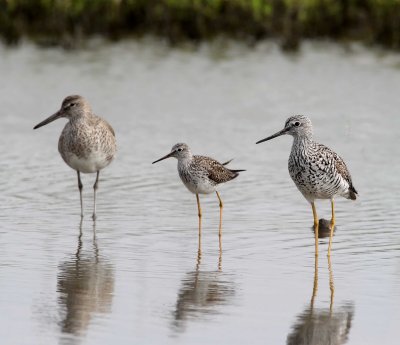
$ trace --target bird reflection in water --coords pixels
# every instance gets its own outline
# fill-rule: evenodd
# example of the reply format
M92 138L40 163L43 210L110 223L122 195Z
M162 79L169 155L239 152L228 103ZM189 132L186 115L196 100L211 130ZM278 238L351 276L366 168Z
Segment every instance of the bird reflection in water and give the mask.
M302 314L300 314L292 328L292 332L287 336L287 345L341 345L347 342L350 330L354 312L354 307L352 303L348 303L334 309L334 294L335 290L334 285L332 268L330 255L328 258L329 281L330 293L330 304L329 308L314 308L314 304L318 288L318 257L316 254L315 258L314 277L314 281L311 300L309 305ZM323 232L319 232L319 237L323 236Z
M220 243L218 263L218 269L214 271L200 271L202 254L201 249L201 243L199 240L199 244L195 269L194 271L188 272L182 282L182 286L178 293L176 305L173 315L173 331L182 332L185 330L186 324L189 320L206 319L208 315L214 315L222 312L222 306L227 305L235 293L235 288L230 276L222 272L222 254L221 241Z
M314 234L317 234L319 239L324 238L329 238L330 236L331 226L331 222L332 221L321 218L322 219L319 219L318 227L318 231L316 231L316 227L315 224L312 228L312 232L313 230ZM336 226L334 226L333 229L333 235L336 231Z
M83 251L82 230L82 219L79 228L78 246L74 257L62 263L59 270L57 288L59 295L58 301L62 311L61 331L65 334L78 335L83 335L87 330L92 318L98 314L110 313L114 286L114 274L112 266L104 262L100 256L96 238L96 225L94 221L93 226L92 250L88 251Z

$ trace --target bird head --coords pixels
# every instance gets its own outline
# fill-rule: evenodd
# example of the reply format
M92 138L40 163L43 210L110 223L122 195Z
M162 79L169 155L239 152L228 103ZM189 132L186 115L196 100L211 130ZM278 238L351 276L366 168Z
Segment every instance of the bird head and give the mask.
M183 143L178 143L173 146L170 153L157 160L152 163L153 164L167 158L174 157L178 159L183 159L188 158L192 156L190 149L187 144Z
M313 133L311 120L307 116L303 115L296 115L290 117L286 120L284 128L276 133L266 138L261 140L256 143L257 144L267 141L282 135L287 134L291 135L294 137L302 137L311 139Z
M57 112L35 126L34 129L39 128L55 120L63 117L72 120L79 117L83 116L86 114L92 112L89 104L82 96L76 95L72 95L65 98L62 103L61 108Z

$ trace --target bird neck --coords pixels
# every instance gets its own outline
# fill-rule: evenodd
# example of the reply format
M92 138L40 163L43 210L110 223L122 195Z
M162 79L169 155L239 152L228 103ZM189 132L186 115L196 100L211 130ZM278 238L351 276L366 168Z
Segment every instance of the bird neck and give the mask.
M312 138L312 136L308 135L309 136L303 135L301 136L294 136L294 138L292 146L292 151L295 151L299 149L303 150L306 148L310 146L313 141Z
M185 167L190 165L193 159L193 155L190 153L189 153L183 157L179 157L178 160L178 165L182 167Z
M69 118L70 123L72 124L76 124L89 121L95 116L90 112L83 112L78 114L77 114Z

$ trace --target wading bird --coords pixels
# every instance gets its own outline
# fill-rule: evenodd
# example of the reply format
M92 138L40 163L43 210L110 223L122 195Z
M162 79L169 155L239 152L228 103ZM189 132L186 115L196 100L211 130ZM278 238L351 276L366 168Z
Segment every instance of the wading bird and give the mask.
M311 121L307 116L301 115L297 115L288 118L282 130L268 137L257 142L258 144L285 134L291 135L294 139L288 163L289 174L299 190L311 205L313 213L315 230L315 245L316 255L318 255L318 227L319 223L315 206L315 199L330 199L332 215L330 229L330 236L328 250L328 256L331 252L332 237L335 223L334 198L337 196L342 196L348 199L356 200L357 192L352 183L351 176L343 160L333 151L327 147L314 141L313 138L313 129Z
M100 170L109 165L113 159L116 152L116 143L114 130L107 122L93 113L89 104L84 98L78 95L73 95L65 98L62 103L60 110L35 126L34 129L39 128L59 118L65 118L69 120L63 130L59 139L58 148L60 155L68 166L77 171L78 185L80 194L81 214L83 218L83 210L82 191L83 187L79 173L96 173L96 180L94 186L94 200L93 219L96 219L96 193L98 186Z
M202 214L199 196L199 194L209 194L215 191L219 201L220 212L219 233L219 238L221 238L222 224L222 215L223 203L217 188L219 184L227 182L237 177L242 170L231 170L225 167L230 161L222 164L211 158L203 156L193 155L187 144L179 143L172 147L171 152L165 156L153 162L152 164L173 156L178 159L178 164L177 166L179 175L183 183L187 188L190 191L196 195L198 209L199 225L199 238L201 235L201 220Z

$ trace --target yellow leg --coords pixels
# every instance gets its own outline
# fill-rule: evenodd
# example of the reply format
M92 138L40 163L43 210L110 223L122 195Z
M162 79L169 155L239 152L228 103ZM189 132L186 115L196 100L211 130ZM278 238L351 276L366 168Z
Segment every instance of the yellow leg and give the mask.
M200 195L196 194L196 197L198 209L199 225L199 242L200 244L201 234L201 228L202 212L200 202L199 196Z
M220 203L219 202L220 210L220 214L219 233L219 255L218 266L218 270L221 271L222 269L222 213L223 203L218 192L216 192L218 198Z
M332 255L331 254L331 249L333 234L335 223L335 218L334 203L334 199L331 199L331 207L332 215L330 227L330 235L328 249L328 256Z
M331 258L332 257L328 256L328 263L329 277L330 295L330 312L332 312L334 300L334 294L335 290L333 276L333 272L331 262Z
M315 256L315 260L314 275L314 280L313 289L310 305L311 312L312 310L313 312L314 302L317 292L318 288L318 256Z
M223 204L222 200L217 190L216 193L219 200L220 215L219 228L219 239L221 239L222 233L222 218Z
M198 247L198 251L196 265L196 272L198 272L201 262L202 253L201 248L201 237L199 237Z
M314 202L311 203L312 207L313 214L314 220L314 224L315 242L315 256L318 256L318 251L319 253L318 246L318 241L319 223L318 218Z
M315 203L313 202L311 203L313 215L314 220L314 224L316 227L319 223L319 222L315 206Z
M222 245L221 236L219 239L219 253L218 266L218 270L221 271L222 269Z

